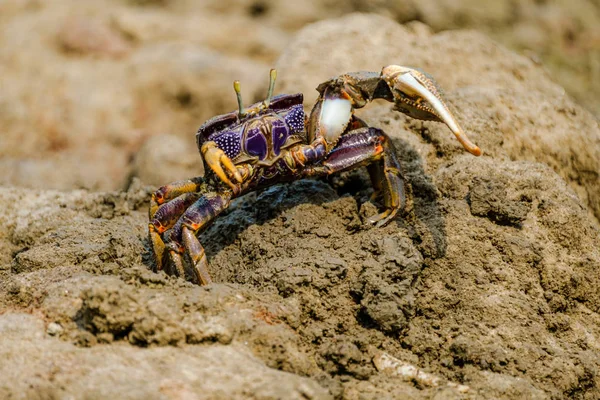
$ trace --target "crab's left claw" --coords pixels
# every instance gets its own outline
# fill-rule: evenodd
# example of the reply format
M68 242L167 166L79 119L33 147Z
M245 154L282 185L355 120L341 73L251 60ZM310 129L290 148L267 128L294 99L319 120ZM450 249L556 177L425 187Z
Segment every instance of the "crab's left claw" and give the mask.
M220 180L228 185L236 194L239 189L238 185L231 180L229 176L230 175L236 180L238 184L243 182L243 179L240 173L230 158L225 154L223 150L219 148L215 142L210 141L205 143L204 143L200 150L206 165L218 176Z
M433 120L445 123L467 151L476 156L482 155L481 149L470 141L447 106L441 95L442 91L432 77L422 71L397 65L390 65L382 68L381 77L387 84L392 93L397 109L414 118L424 120Z

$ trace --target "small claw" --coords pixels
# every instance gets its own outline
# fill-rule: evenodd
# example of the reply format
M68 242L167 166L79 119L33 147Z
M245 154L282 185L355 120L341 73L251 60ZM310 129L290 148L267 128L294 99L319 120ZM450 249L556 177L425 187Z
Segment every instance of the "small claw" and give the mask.
M240 173L229 157L224 153L221 156L220 160L221 162L232 176L233 176L238 183L243 183L243 179Z
M202 147L201 152L205 161L210 168L220 179L234 190L234 192L237 192L239 188L236 184L232 182L222 166L229 172L238 183L242 183L243 179L240 173L229 157L213 142L206 142Z
M390 65L382 69L381 76L386 82L392 91L399 107L402 111L406 111L411 116L420 119L431 119L443 122L448 126L465 149L475 156L480 156L482 153L481 149L470 141L451 112L440 94L441 90L433 79L424 73L414 69L395 65Z

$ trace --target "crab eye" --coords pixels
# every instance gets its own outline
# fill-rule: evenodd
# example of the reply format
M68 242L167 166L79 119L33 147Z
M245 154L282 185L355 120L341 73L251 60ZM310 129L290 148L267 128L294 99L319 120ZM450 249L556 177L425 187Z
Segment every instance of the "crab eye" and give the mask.
M289 111L285 116L284 119L287 124L291 129L292 133L298 133L304 131L304 111L302 105L296 105L291 107Z

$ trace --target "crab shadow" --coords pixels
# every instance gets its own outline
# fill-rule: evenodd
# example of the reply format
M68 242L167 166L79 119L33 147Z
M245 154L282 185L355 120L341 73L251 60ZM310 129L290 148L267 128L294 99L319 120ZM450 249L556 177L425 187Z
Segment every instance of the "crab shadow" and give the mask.
M235 200L230 207L214 221L213 225L200 235L200 240L205 248L209 260L225 248L235 243L242 232L252 225L261 225L282 215L288 210L302 204L320 205L334 201L343 196L353 196L359 205L367 201L372 191L371 183L365 167L353 171L341 174L328 180L301 180L287 184L276 185L259 192L250 193ZM443 257L446 252L446 238L444 218L439 205L437 196L438 192L430 177L425 173L420 155L405 140L393 139L404 173L409 206L394 219L399 229L407 230L408 234L424 257L429 259Z
M424 170L422 157L408 142L397 138L392 138L402 167L406 184L408 206L403 216L395 219L397 224L407 229L409 235L422 254L426 258L433 259L445 257L447 248L447 238L445 224L445 219L440 206L438 196L439 192L431 177Z

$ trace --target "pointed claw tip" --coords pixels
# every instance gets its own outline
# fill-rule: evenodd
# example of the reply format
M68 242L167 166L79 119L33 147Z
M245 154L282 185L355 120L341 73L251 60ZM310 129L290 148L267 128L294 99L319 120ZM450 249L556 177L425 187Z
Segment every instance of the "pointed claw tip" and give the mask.
M481 156L482 154L482 150L476 145L471 142L462 131L454 132L456 137L463 147L466 150L470 153L475 156Z
M482 155L482 150L477 146L476 146L468 151L475 156L479 156L478 157Z

